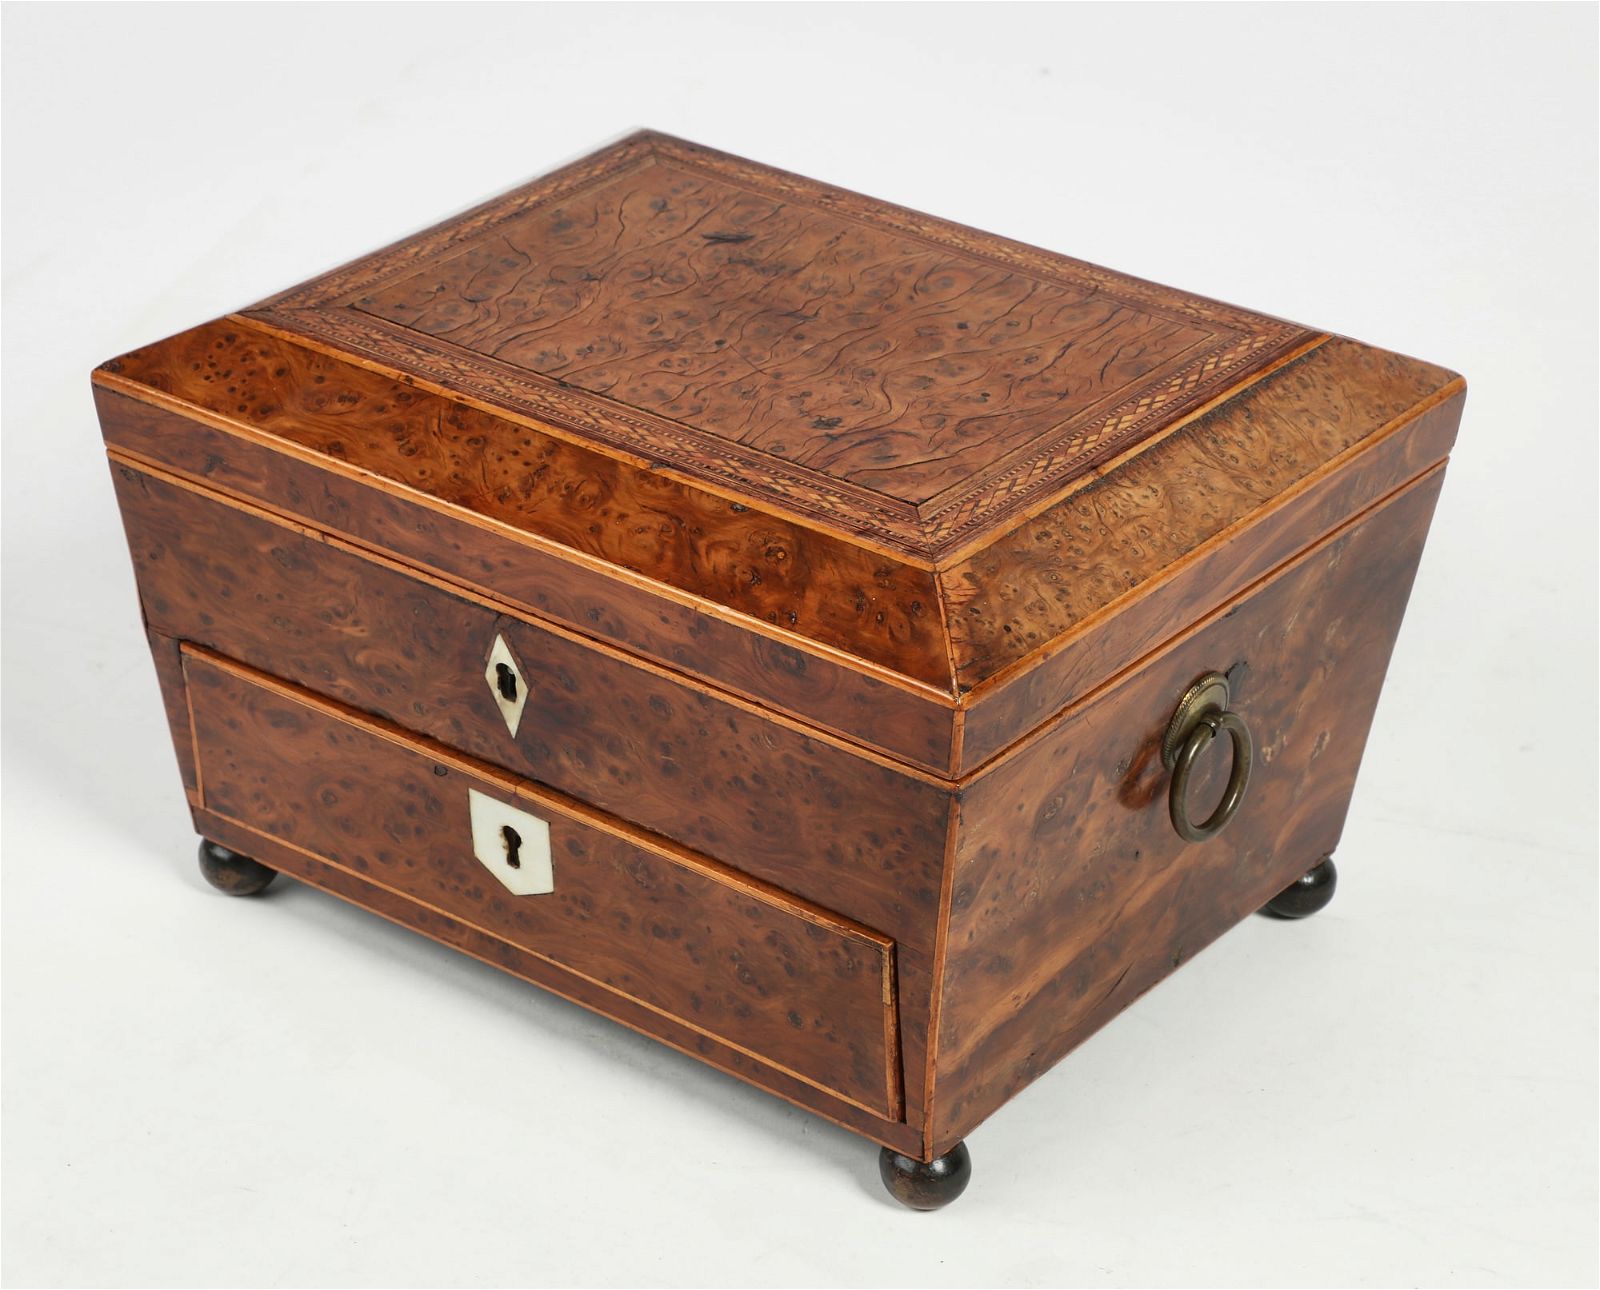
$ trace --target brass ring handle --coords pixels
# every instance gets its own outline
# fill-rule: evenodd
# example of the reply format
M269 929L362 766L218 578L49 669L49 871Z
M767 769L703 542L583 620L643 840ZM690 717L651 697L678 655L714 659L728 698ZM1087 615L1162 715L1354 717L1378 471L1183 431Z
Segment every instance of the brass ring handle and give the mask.
M1184 694L1164 734L1161 747L1162 761L1173 772L1169 790L1169 812L1174 829L1187 841L1202 842L1216 835L1234 817L1248 787L1253 761L1253 741L1247 726L1238 714L1230 710L1232 686L1227 676L1213 671L1198 679ZM1188 815L1187 796L1190 774L1198 758L1224 730L1228 733L1232 747L1233 764L1224 797L1209 817L1197 826Z
M1230 711L1202 713L1176 756L1169 792L1169 807L1172 823L1179 835L1189 841L1202 842L1217 835L1235 815L1248 788L1253 758L1253 744L1248 728L1237 713ZM1190 820L1187 805L1187 792L1191 770L1199 757L1224 729L1231 737L1233 764L1227 787L1219 804L1207 819L1197 825Z

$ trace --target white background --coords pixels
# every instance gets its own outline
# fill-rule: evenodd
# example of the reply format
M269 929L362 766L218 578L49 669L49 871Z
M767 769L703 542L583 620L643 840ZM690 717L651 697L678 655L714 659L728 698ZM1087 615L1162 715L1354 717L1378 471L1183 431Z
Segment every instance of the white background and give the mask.
M10 7L4 16L5 608L4 1030L5 1272L9 1284L244 1285L1582 1284L1596 1279L1596 9L1569 7L917 7ZM1300 925L1251 920L1133 1008L974 1134L975 1183L957 1206L931 1218L892 1207L867 1143L537 991L287 881L261 902L228 901L202 885L91 407L88 370L113 354L255 300L646 124L971 224L1441 362L1469 375L1467 416L1369 747L1329 911Z

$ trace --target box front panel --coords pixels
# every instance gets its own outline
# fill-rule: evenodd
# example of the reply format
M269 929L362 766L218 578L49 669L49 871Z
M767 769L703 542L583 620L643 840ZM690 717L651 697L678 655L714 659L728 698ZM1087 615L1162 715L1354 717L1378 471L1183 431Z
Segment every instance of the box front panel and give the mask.
M344 547L175 483L122 466L115 477L148 620L160 633L197 643L545 784L916 946L932 946L951 795L946 788L729 700ZM499 685L510 681L518 707L513 731ZM495 676L497 641L515 677Z

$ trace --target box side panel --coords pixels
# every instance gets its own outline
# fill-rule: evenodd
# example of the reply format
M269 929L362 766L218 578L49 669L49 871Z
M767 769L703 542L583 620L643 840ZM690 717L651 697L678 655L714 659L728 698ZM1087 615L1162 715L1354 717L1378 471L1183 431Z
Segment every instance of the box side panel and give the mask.
M198 799L199 781L192 740L181 659L181 641L149 628L146 633L156 669L164 706L184 788L192 806Z
M182 783L191 805L195 802L198 784L180 656L181 642L150 627L137 560L133 560L134 572L140 599L140 619L151 654ZM112 460L110 464L114 489L120 487L131 474L126 467ZM134 544L128 515L124 513L121 517L131 550Z
M1329 853L1338 841L1375 707L1443 475L1442 466L1351 523L995 763L964 792L936 1061L931 1139L943 1151L1142 993ZM1239 816L1217 837L1199 844L1181 840L1168 817L1169 774L1161 762L1160 739L1184 691L1205 672L1237 670L1232 707L1254 732L1255 767ZM1189 795L1197 818L1219 799L1229 760L1220 749L1205 754Z

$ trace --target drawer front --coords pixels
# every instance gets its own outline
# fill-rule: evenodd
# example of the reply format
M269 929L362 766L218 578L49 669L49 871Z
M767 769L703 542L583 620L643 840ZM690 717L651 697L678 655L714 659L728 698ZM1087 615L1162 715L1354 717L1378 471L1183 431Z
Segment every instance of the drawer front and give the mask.
M416 926L439 914L614 996L632 1014L659 1015L878 1116L898 1119L900 1108L893 986L893 944L888 938L637 832L549 793L220 658L186 647L184 657L203 816L216 815L393 893L416 907Z
M950 799L941 786L568 634L497 611L497 607L283 522L128 466L113 471L147 619L153 630L195 643L560 791L886 933L899 944L932 948ZM514 669L517 705L506 706L491 679L500 662Z

